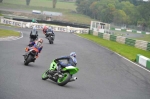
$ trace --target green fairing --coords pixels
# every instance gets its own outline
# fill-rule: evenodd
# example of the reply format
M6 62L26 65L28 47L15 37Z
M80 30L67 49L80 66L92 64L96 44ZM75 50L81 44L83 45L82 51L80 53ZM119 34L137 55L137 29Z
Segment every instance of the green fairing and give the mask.
M46 70L42 75L42 79L43 78L47 77L46 71L47 72Z
M78 72L80 70L76 67L72 68L66 68L68 67L64 68L63 67L62 71L70 71L68 72L72 75Z
M72 75L78 72L80 70L76 67L72 66L68 66L64 68L63 67L62 71L70 71L68 72ZM57 64L53 61L50 65L50 66L49 70L53 71L56 70L57 66ZM72 68L69 68L70 67Z
M48 68L52 71L56 69L57 67L57 65L54 61L50 64L50 68Z
M66 80L66 79L68 75L66 74L65 73L63 78L59 78L58 81L58 83L60 83Z

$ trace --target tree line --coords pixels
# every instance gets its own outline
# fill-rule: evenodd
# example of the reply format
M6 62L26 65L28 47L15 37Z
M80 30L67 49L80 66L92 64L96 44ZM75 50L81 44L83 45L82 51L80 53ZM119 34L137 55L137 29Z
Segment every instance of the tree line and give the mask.
M114 23L120 25L124 24L127 25L140 25L144 27L149 27L150 29L150 2L145 2L142 0L76 0L77 9L76 9L78 13L81 13L103 22L110 23Z

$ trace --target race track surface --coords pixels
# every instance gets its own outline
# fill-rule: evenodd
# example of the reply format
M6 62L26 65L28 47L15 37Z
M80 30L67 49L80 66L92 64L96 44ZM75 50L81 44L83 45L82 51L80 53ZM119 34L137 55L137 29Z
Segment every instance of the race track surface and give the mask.
M111 30L110 31L114 33L123 34L124 37L131 38L135 38L133 39L139 38L144 36L144 34L140 33L127 32L123 31Z
M30 29L8 28L15 30L23 32L23 38L18 40L12 41L1 41L0 44L0 99L150 99L150 73L139 67L110 51L105 48L85 39L79 37L73 34L66 33L60 32L55 32L56 38L53 45L50 45L45 37L39 29L39 37L44 39L43 49L35 63L30 63L29 66L23 66L23 59L24 49L27 45L29 41L29 35ZM42 73L49 68L49 65L53 59L65 55L67 55L74 50L77 54L78 66L80 70L75 76L77 76L77 81L69 83L66 86L62 87L59 86L52 81L48 80L44 81L41 78ZM2 28L7 28L3 26Z

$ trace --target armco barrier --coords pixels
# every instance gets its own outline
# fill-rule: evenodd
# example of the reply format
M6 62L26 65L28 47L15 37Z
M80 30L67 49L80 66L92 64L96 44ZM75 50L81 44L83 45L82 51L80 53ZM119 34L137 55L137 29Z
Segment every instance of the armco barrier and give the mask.
M136 58L136 62L140 64L146 68L150 70L150 59L146 57L139 54L137 54Z
M43 27L44 25L45 27L45 24L41 24L37 23L27 22L17 21L9 19L1 18L1 21L0 22L4 24L9 24L10 25L19 27L24 28L33 28L31 27L36 26L37 29L42 29ZM70 32L79 33L84 33L88 34L89 32L89 28L78 28L67 26L62 26L50 25L48 25L52 27L54 31Z

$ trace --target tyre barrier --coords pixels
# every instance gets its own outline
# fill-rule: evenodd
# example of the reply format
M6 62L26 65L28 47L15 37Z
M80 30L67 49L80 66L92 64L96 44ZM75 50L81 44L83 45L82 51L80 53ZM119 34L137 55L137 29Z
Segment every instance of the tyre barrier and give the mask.
M141 40L136 40L128 38L121 36L117 36L105 33L100 33L96 34L98 33L93 33L94 32L92 31L89 32L93 32L88 34L91 34L97 36L103 39L109 40L123 44L124 44L135 47L139 49L150 51L150 42Z

